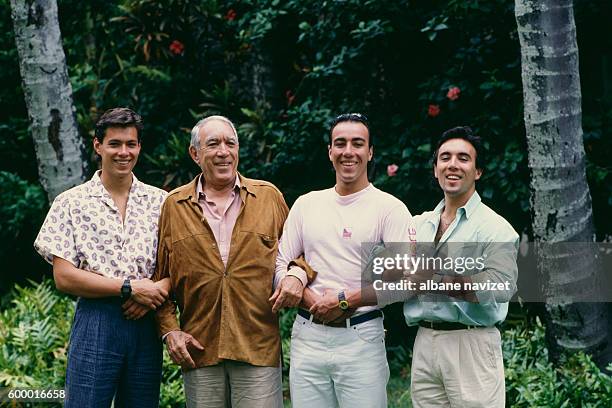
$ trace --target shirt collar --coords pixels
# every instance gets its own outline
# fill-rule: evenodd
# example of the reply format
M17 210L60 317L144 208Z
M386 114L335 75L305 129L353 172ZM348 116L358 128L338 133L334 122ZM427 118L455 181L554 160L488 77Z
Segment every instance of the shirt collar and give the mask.
M101 170L97 170L92 177L90 181L89 190L89 195L95 197L102 197L109 194L102 182L100 178ZM137 196L139 197L148 195L147 189L144 188L144 184L138 180L132 172L132 182L129 193L130 196Z
M481 202L481 198L476 190L474 192L468 201L461 207L457 210L464 210L462 211L465 215L466 219L469 219L476 209ZM435 208L432 213L432 217L429 221L435 224L439 219L442 212L444 208L445 202L443 198Z
M200 179L202 173L193 179L190 183L182 187L179 187L179 191L177 195L177 201L190 200L196 202L200 192L202 189ZM248 193L256 197L255 191L250 179L244 178L238 171L235 184L235 189L237 186L240 190L244 190ZM244 202L243 194L240 195Z
M200 174L197 178L196 186L196 190L195 192L198 199L202 196L206 196L203 190L202 179L202 174ZM234 185L233 190L237 190L239 191L242 186L242 184L240 180L240 178L237 174Z
M464 208L465 215L467 219L469 219L481 202L481 198L478 193L475 191L474 192L466 204L462 207L460 208Z

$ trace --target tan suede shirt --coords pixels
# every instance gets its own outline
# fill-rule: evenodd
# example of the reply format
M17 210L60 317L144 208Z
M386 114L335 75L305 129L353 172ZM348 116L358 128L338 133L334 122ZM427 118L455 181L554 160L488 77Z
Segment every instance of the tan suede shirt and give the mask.
M224 359L240 361L259 366L279 366L280 340L277 316L272 311L267 299L271 296L278 242L288 212L288 208L281 193L275 186L268 182L245 178L240 175L241 208L232 233L229 256L225 267L212 231L199 206L196 191L197 176L191 183L171 191L162 208L159 227L158 265L153 280L159 280L170 276L172 294L180 311L180 323L177 323L175 303L167 300L156 313L160 335L176 330L182 330L194 336L204 347L204 351L189 349L197 367L213 365Z

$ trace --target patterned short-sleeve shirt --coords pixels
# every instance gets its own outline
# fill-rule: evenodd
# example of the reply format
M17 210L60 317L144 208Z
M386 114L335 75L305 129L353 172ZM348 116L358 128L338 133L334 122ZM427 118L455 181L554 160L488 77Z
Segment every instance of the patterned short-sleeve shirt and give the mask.
M161 207L167 193L161 189L142 183L134 175L129 193L124 222L112 198L101 182L98 170L90 181L62 193L54 201L34 243L34 248L51 264L54 256L67 260L78 268L112 278L123 279L127 278L138 279L151 277L155 269L158 235L158 221Z

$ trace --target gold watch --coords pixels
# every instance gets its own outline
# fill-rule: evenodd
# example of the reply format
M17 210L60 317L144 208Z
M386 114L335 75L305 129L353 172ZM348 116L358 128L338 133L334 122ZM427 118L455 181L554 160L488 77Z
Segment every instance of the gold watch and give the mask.
M349 304L346 298L344 291L340 291L338 294L339 305L338 305L341 310L345 311L349 309Z

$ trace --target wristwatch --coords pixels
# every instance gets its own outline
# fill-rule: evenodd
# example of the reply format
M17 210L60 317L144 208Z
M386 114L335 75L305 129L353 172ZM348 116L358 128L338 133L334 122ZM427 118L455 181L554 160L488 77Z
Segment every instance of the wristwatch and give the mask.
M338 294L339 305L338 305L341 310L345 311L349 309L349 304L346 298L344 291L340 291Z
M132 291L130 279L125 279L121 288L121 298L124 302L128 300L131 296Z

